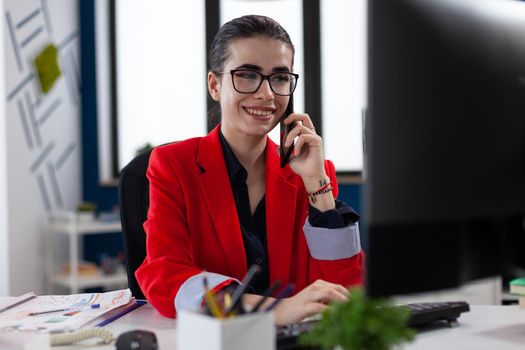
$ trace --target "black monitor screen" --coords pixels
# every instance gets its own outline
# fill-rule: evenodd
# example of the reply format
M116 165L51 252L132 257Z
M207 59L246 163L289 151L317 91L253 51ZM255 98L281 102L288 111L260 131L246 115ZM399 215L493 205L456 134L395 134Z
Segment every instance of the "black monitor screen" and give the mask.
M523 219L525 211L525 2L506 0L369 0L369 71L368 114L366 122L366 139L364 200L367 247L367 290L370 295L389 295L441 289L457 286L466 281L503 273L508 266L518 263L519 249L525 254Z

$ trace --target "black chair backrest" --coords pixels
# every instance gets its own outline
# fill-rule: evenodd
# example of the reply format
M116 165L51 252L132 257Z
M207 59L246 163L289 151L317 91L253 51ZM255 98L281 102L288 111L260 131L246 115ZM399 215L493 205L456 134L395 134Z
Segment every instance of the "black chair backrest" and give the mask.
M119 182L119 197L120 215L127 262L127 269L128 285L134 297L138 299L145 299L144 295L135 277L135 272L142 263L146 255L146 237L143 225L147 218L147 214L149 206L149 182L146 176L151 150L149 150L136 157L122 169Z

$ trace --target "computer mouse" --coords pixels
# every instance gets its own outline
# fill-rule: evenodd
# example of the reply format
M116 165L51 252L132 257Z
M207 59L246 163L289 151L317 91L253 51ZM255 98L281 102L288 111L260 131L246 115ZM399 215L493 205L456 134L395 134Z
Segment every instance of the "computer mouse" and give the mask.
M132 331L126 332L119 335L116 341L116 350L157 350L157 341L156 337L154 333L146 330L134 330Z

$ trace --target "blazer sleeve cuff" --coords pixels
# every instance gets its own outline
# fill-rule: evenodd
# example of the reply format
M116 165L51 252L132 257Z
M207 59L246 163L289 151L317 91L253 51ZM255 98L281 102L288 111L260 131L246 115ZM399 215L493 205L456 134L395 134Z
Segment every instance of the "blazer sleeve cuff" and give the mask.
M359 229L357 222L346 227L330 229L326 228L312 226L307 219L303 228L311 256L318 260L336 260L353 257L361 251L361 247Z
M197 311L201 307L204 295L204 276L206 276L208 282L208 286L211 291L222 286L225 286L232 282L240 283L239 281L230 277L210 272L203 272L192 276L185 281L179 289L174 301L174 305L177 312L185 310L192 311Z

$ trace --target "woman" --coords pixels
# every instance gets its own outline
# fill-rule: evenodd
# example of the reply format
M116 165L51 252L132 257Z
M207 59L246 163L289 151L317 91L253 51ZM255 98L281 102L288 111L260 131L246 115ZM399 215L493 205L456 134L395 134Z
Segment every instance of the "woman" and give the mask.
M296 76L292 73L294 48L286 31L276 22L268 17L251 15L232 20L221 27L212 44L210 54L211 69L208 74L208 89L213 99L219 103L222 118L220 123L209 135L155 148L151 156L148 171L150 186L150 209L144 226L147 233L147 257L135 274L146 297L160 313L168 317L175 317L178 310L198 308L202 304L204 275L210 288L217 292L238 284L252 263L262 268L242 302L253 305L262 297L258 295L276 281L294 284L296 294L282 301L275 310L277 324L293 323L322 310L332 301L348 300L347 286L362 284L364 259L360 247L356 213L344 203L336 200L337 188L334 165L324 159L322 140L307 114L293 113L285 119L285 124L294 126L285 141L288 147L296 137L295 153L287 166L280 168L278 147L266 136L281 120L296 84Z

